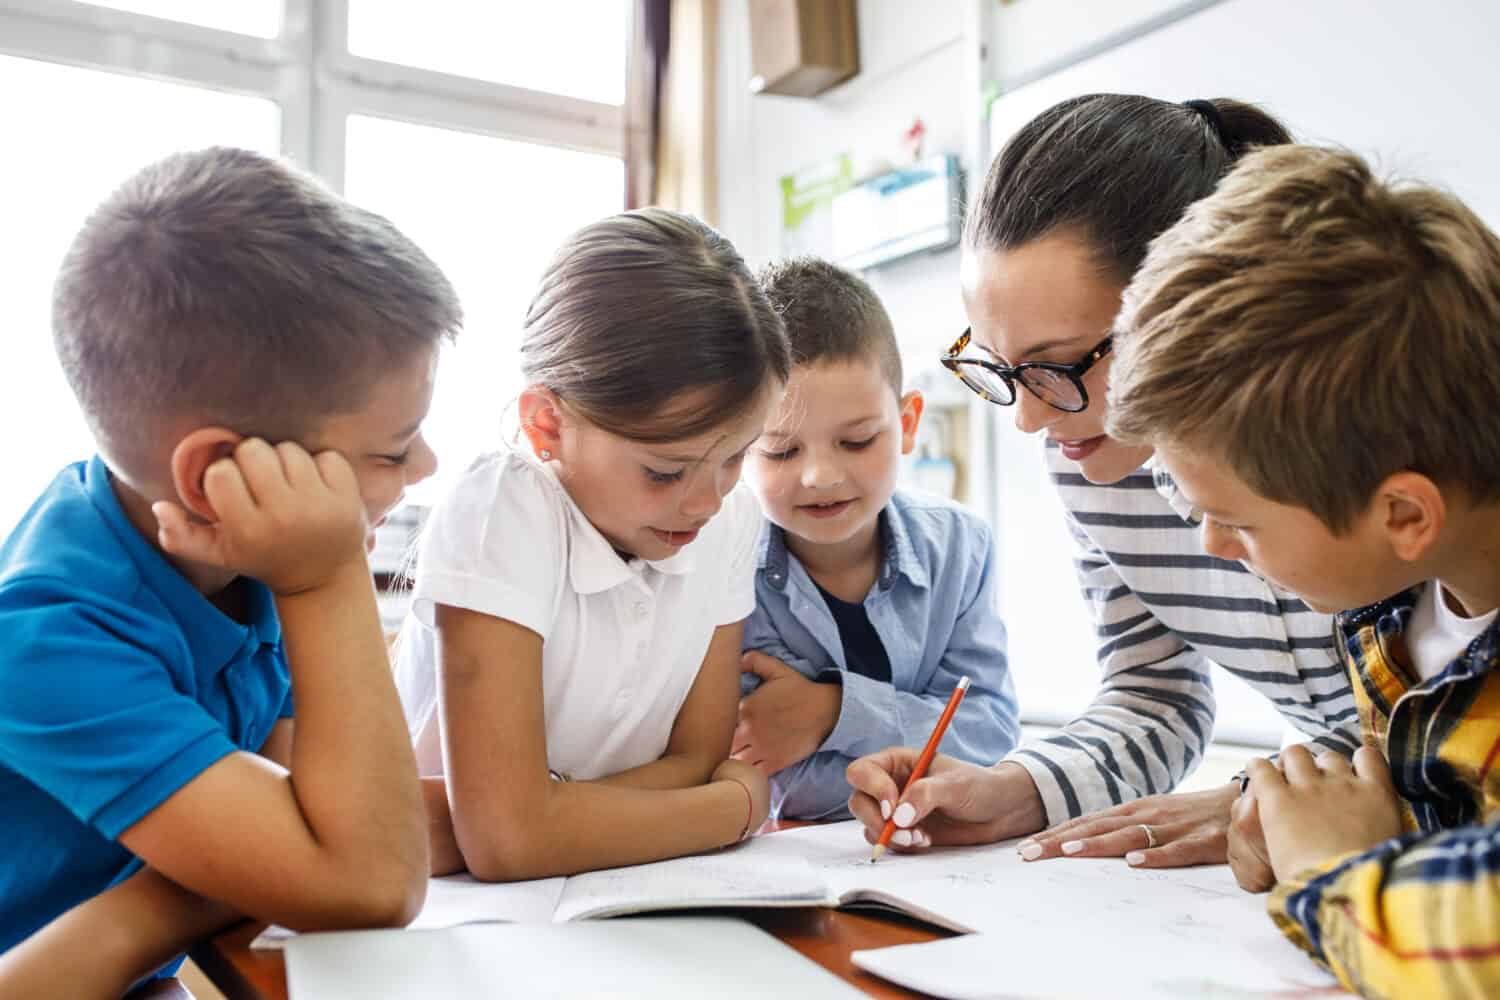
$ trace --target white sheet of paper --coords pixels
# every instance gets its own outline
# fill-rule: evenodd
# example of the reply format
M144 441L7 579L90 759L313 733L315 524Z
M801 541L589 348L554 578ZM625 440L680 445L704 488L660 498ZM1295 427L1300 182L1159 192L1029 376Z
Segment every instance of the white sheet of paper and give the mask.
M856 1000L863 993L752 925L724 917L662 917L564 924L482 924L430 931L367 931L299 935L285 945L289 1000L468 1000L475 997L539 1000L645 996L670 1000L708 997L743 1000L775 996L814 1000Z
M1024 937L989 934L968 935L940 941L853 952L854 965L898 984L952 1000L996 1000L1035 997L1108 997L1126 1000L1180 1000L1184 998L1321 997L1345 995L1333 979L1285 941L1285 953L1270 955L1223 940L1215 947L1186 947L1183 939L1153 931L1116 928L1109 934L1080 934L1049 938L1036 932Z

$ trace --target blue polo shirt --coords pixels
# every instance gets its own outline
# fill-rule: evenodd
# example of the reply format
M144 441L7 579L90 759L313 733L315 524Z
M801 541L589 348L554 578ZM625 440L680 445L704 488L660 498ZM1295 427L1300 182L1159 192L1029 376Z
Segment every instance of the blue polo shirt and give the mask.
M237 750L259 750L278 718L291 716L290 680L272 595L263 585L247 579L250 625L241 625L216 608L131 525L118 501L101 458L65 467L0 547L0 800L4 845L0 853L0 952L10 948L56 916L135 872L141 863L115 839L214 762Z

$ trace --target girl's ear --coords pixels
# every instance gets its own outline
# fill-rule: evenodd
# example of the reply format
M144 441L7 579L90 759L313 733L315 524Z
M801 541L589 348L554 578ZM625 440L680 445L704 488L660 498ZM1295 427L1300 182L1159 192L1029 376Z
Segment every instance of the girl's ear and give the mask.
M538 384L524 389L519 398L519 411L522 431L530 444L534 454L544 462L562 457L563 411L561 401L551 390Z
M170 466L174 490L183 507L193 515L209 522L217 522L218 517L204 491L204 477L208 468L220 459L232 456L236 446L244 439L242 435L223 427L204 427L193 431L179 441L171 453Z
M901 439L901 454L910 454L915 445L916 435L925 403L923 396L918 390L912 390L900 397Z

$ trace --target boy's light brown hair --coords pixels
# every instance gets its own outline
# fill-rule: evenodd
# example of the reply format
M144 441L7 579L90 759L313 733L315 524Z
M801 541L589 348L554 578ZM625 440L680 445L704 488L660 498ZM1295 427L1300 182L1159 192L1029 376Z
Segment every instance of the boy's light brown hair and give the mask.
M172 434L184 427L218 425L273 441L299 439L329 416L358 410L377 383L395 368L456 334L463 318L456 293L437 266L389 221L340 198L315 179L267 156L240 149L216 147L172 155L142 168L90 214L65 256L53 289L53 334L59 360L101 450L117 471L146 476Z
M1345 531L1385 477L1402 470L1416 471L1478 503L1500 498L1500 240L1458 198L1424 185L1382 182L1357 154L1331 149L1283 145L1252 153L1155 243L1124 296L1111 375L1109 432L1122 440L1167 445L1224 459L1249 488L1270 500L1306 508L1336 534Z
M875 361L898 398L902 395L903 372L900 352L890 316L871 287L860 276L814 256L797 256L774 262L761 270L760 284L785 323L794 364L867 359Z

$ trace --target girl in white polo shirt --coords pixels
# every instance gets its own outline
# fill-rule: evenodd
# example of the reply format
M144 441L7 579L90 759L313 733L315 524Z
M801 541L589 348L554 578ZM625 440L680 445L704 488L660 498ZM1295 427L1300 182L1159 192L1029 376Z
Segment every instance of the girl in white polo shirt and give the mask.
M788 376L789 352L782 324L730 242L692 217L649 208L612 217L578 231L555 256L528 311L521 350L528 387L518 400L522 434L517 447L479 459L432 513L421 548L412 609L398 650L398 680L433 816L434 871L467 869L481 879L513 880L639 863L716 848L745 836L764 820L768 803L767 779L754 768L728 758L738 708L742 620L754 609L754 573L760 514L752 495L737 486L742 460Z

